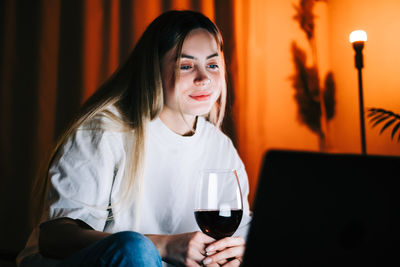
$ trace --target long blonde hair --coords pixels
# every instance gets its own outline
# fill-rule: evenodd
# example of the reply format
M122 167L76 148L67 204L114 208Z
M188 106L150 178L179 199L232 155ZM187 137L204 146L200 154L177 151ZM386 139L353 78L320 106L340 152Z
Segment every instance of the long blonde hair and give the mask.
M164 98L160 63L163 57L170 49L177 47L177 62L179 60L183 43L190 31L199 28L205 29L213 35L218 45L222 60L224 59L222 37L216 25L201 13L190 11L168 11L156 18L147 28L137 43L126 63L117 70L84 104L79 113L57 142L45 169L38 175L33 192L34 199L40 199L33 208L34 216L40 216L43 212L50 177L48 172L55 158L68 138L82 126L92 120L97 116L106 116L119 124L119 129L129 133L126 142L126 163L122 188L122 192L119 203L131 202L141 196L133 195L135 193L139 193L143 175L145 152L145 135L146 123L157 117L164 105ZM219 128L223 120L226 102L226 83L224 82L221 91L221 95L209 113L204 117ZM107 110L111 106L115 106L120 116L116 116ZM225 66L223 61L223 73L225 81Z

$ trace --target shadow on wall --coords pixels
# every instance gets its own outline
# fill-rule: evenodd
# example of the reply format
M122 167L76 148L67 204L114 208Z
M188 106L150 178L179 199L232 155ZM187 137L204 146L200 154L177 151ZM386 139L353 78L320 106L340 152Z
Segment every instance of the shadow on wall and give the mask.
M388 110L380 108L369 108L368 111L367 116L368 116L373 127L380 125L384 123L380 131L381 135L384 131L393 127L391 133L391 141L398 133L397 142L400 142L400 115Z
M293 86L295 90L295 98L298 108L298 113L299 121L307 126L313 133L317 134L319 142L319 149L324 152L330 149L330 143L328 137L328 122L333 119L335 112L335 82L331 71L326 74L323 86L320 83L320 72L318 67L317 50L315 34L315 17L313 10L316 0L299 0L299 5L295 7L297 14L293 19L299 22L300 29L305 33L312 52L312 66L308 67L306 64L307 59L306 52L300 48L294 40L292 43L292 55L296 73L292 76Z

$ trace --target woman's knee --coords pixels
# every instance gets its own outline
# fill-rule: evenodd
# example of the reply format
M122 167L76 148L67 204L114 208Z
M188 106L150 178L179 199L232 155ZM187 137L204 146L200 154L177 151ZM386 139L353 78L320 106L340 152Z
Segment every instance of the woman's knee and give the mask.
M148 264L142 266L161 266L161 259L159 254L156 248L150 239L143 235L135 232L129 231L122 232L116 233L108 237L112 251L111 253L114 254L114 257L118 255L126 259L130 259L136 262L137 265L140 266L140 262ZM154 264L150 265L152 261Z
M156 248L150 239L143 235L139 233L130 231L125 231L123 232L116 233L111 236L112 238L113 236L115 244L122 250L133 251L137 253L146 252L158 252Z

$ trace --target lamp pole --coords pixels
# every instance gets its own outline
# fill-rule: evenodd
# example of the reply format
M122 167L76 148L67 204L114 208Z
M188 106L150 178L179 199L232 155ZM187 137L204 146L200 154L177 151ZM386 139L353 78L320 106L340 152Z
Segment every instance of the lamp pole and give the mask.
M363 31L353 31L350 35L350 41L353 45L355 52L355 66L358 71L358 82L359 102L360 124L361 148L362 155L366 155L366 143L365 126L364 107L363 94L362 71L363 66L364 68L363 61L363 56L362 51L364 47L364 43L367 39L367 34Z

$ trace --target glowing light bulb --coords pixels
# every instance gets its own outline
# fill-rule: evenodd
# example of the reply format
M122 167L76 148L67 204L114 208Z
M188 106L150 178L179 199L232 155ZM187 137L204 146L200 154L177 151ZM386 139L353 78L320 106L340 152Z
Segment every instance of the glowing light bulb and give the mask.
M363 41L363 42L367 41L367 35L365 31L361 30L357 30L350 33L349 39L351 43Z

